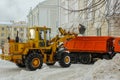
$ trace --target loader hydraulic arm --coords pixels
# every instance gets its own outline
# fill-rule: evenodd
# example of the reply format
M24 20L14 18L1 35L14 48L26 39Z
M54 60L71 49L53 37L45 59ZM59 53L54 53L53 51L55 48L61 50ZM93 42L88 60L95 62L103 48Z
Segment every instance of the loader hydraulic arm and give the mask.
M73 32L66 32L66 30L65 30L60 27L58 28L61 35L62 36L68 35L72 35L76 36L79 35Z
M68 39L74 38L76 35L76 34L68 32L65 31L67 30L65 30L60 27L58 29L61 35L56 35L56 37L52 38L50 41L50 43L55 42L63 42L67 40Z
M66 35L67 34L65 30L60 27L61 28L58 28L60 33L62 34L60 35Z

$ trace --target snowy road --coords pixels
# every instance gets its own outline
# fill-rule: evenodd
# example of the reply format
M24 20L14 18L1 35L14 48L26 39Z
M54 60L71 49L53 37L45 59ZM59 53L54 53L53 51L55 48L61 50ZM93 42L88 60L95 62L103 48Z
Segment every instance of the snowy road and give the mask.
M67 79L72 80L79 80L79 77L81 77L85 75L92 66L92 65L75 64L72 64L71 67L67 68L61 68L58 64L57 62L54 66L50 66L50 67L44 64L42 68L43 69L41 69L34 71L26 71L25 69L21 69L19 68L14 64L9 62L3 61L1 59L0 64L0 80L69 80Z
M111 60L100 60L98 61L94 64L89 65L77 64L73 64L68 68L61 68L57 62L54 66L50 66L50 67L44 64L42 68L43 69L39 69L35 71L26 71L25 69L21 69L19 68L14 64L13 63L1 60L0 61L0 80L120 80L120 54L116 56Z

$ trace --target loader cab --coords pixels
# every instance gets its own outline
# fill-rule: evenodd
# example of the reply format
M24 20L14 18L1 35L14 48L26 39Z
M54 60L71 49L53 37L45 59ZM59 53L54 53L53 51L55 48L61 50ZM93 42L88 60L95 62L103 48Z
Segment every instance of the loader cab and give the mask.
M50 36L51 32L51 28L41 27L32 27L34 28L30 28L29 31L29 40L32 41L37 42L35 44L39 46L37 47L47 47L48 45L49 40L50 42L51 37Z

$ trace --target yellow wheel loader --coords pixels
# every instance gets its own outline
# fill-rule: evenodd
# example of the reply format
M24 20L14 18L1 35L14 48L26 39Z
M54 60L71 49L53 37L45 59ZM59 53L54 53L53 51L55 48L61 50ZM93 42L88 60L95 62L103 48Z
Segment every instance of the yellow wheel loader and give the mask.
M68 33L64 30L61 28L59 28L59 31L61 35L55 35L57 36L51 39L50 34L51 36L51 28L35 26L31 28L29 28L28 33L28 41L25 43L21 43L19 40L18 33L17 31L17 36L15 40L10 40L12 39L8 38L8 42L4 44L4 46L2 50L2 54L0 56L1 59L10 61L15 63L18 67L22 68L26 67L26 68L31 71L42 68L43 63L44 63L48 65L53 65L58 61L61 67L69 67L71 64L71 60L68 52L63 48L61 48L62 46L60 43L71 39L75 37L75 34Z

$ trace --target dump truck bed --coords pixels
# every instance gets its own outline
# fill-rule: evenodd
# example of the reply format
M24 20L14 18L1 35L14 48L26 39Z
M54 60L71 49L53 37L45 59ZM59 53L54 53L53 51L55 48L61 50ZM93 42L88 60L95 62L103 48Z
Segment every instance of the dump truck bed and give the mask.
M85 36L87 37L81 36L82 37L78 36L77 37L71 40L66 42L64 45L70 52L85 52L100 53L105 53L110 51L111 50L113 37L110 37L104 36L105 37L101 36L103 37L98 36L100 37L96 36Z

